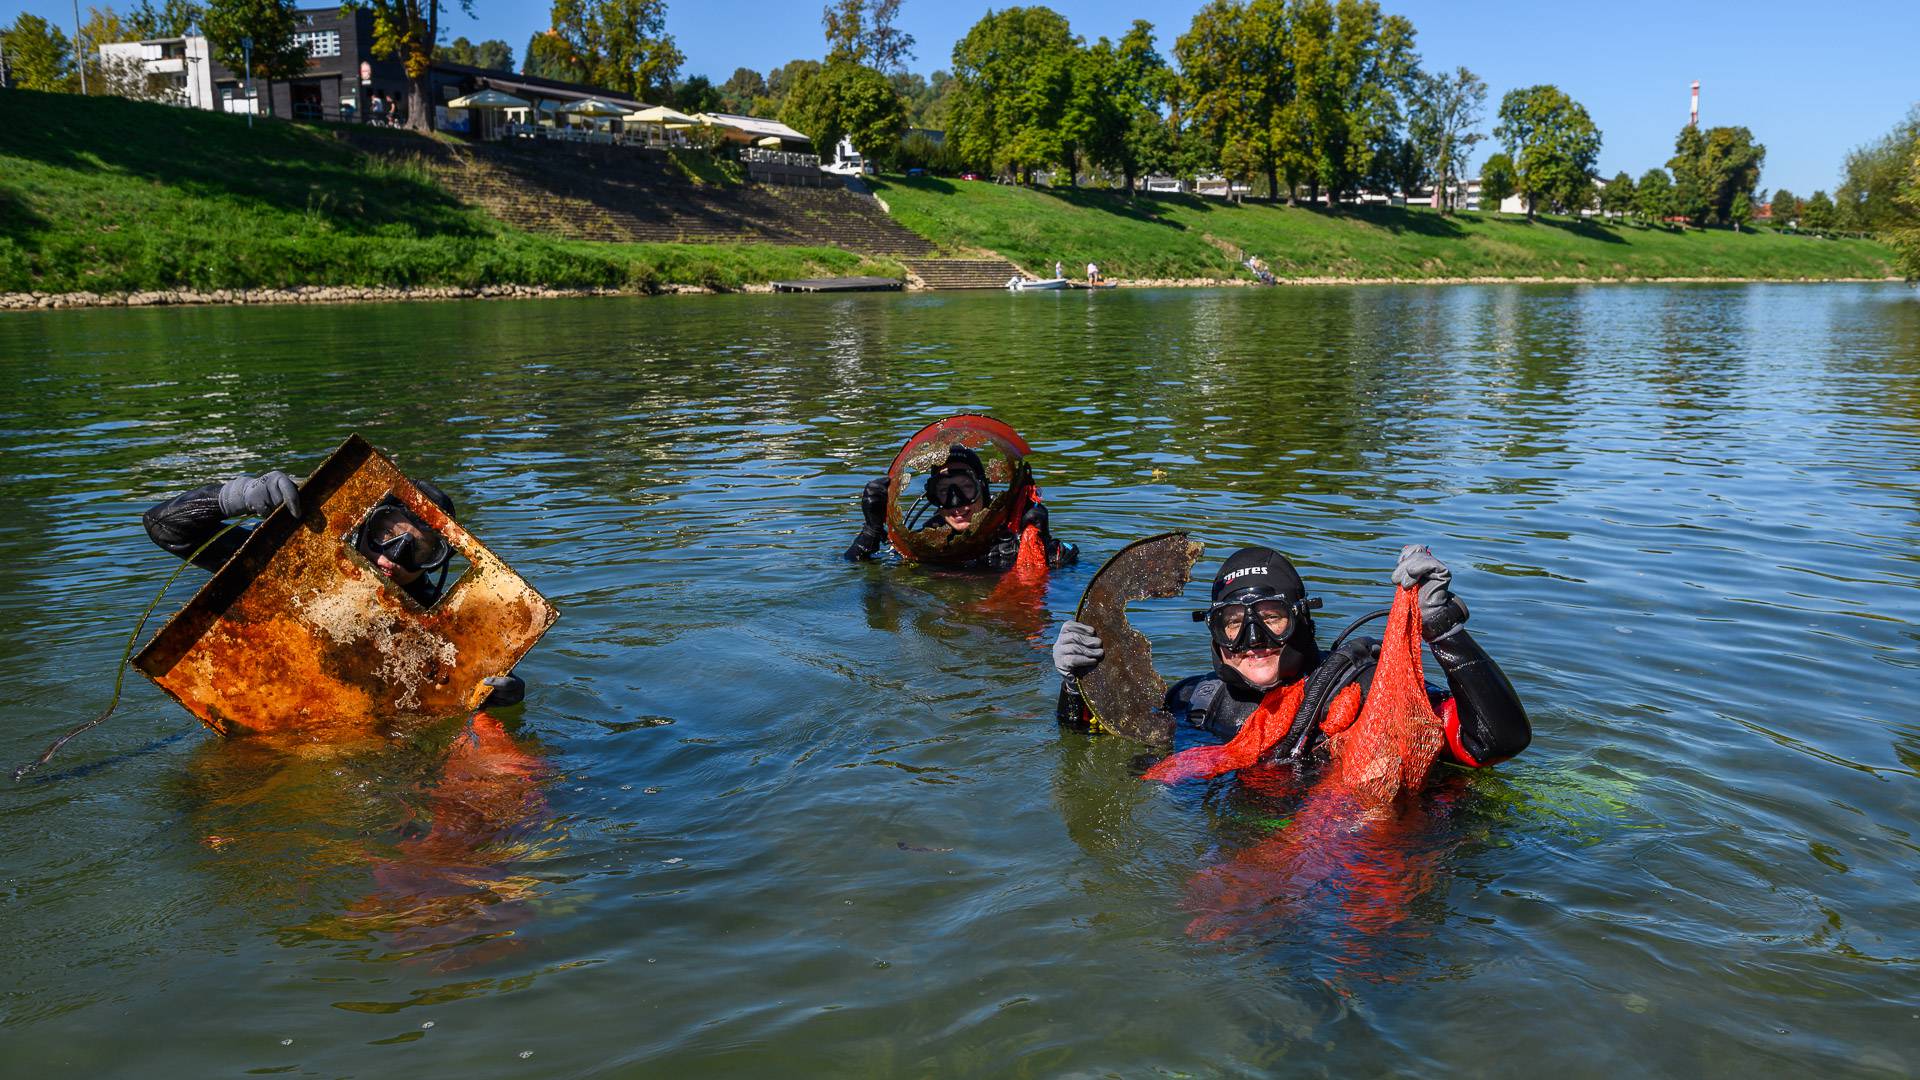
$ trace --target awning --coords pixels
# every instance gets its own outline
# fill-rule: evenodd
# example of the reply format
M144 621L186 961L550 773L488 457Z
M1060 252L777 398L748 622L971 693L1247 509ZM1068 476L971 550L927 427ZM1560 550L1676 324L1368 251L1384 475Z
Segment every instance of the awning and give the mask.
M496 90L488 89L451 100L447 104L447 108L470 109L516 109L529 107L530 101Z
M560 107L559 112L598 118L614 118L628 116L629 110L596 98L588 98Z
M768 136L757 140L756 145L765 148L779 148L782 144L782 140L776 136Z
M655 106L626 115L629 122L688 125L696 122L693 117L666 106Z

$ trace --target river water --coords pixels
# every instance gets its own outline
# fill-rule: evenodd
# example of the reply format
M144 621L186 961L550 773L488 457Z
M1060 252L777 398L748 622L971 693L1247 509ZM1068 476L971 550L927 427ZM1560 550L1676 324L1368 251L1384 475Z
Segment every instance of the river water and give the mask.
M1902 286L1470 287L692 298L33 314L0 319L0 682L9 762L102 707L132 622L174 563L140 529L145 506L201 481L278 466L302 476L354 430L455 495L463 522L557 604L562 620L521 665L529 698L468 733L454 721L408 745L295 755L215 738L137 675L117 716L36 777L0 790L0 1075L154 1076L1373 1075L1605 1076L1912 1075L1920 1068L1920 720L1920 303ZM1223 782L1168 789L1135 778L1137 747L1056 728L1048 643L1100 561L1131 539L1175 527L1208 544L1202 577L1235 545L1266 541L1296 557L1332 629L1389 598L1386 576L1403 541L1431 542L1532 713L1533 748L1496 770L1450 776L1391 833L1363 838L1288 829L1297 798ZM857 491L924 422L957 410L987 410L1028 435L1057 534L1085 552L1030 603L988 603L991 582L837 558L857 527ZM1185 598L1134 605L1164 676L1205 667L1193 584ZM1227 867L1253 896L1232 919L1197 920ZM1332 870L1302 876L1300 845Z

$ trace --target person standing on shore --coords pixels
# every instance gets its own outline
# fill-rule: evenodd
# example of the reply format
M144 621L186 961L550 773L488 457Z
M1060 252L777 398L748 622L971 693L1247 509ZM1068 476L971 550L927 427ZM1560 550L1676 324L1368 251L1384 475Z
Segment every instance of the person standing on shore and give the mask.
M1062 261L1056 260L1054 267L1054 275L1055 279L1064 279L1064 267Z

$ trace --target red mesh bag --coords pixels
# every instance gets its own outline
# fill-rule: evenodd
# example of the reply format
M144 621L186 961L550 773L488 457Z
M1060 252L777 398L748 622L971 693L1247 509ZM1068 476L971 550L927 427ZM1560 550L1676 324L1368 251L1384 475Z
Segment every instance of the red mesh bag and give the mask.
M1232 740L1223 745L1192 748L1170 756L1156 764L1145 773L1145 778L1170 783L1196 778L1207 778L1253 765L1264 757L1288 732L1303 700L1306 681L1301 679L1270 691Z
M1398 589L1388 618L1380 659L1362 706L1350 723L1336 713L1321 728L1329 734L1333 773L1328 779L1363 802L1385 805L1404 791L1416 791L1423 787L1444 743L1443 727L1428 698L1421 663L1421 621L1415 589Z

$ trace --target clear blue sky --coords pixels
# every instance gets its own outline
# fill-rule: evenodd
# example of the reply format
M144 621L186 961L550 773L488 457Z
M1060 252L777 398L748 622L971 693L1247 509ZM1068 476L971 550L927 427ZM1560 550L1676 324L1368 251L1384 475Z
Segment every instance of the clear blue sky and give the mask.
M1702 82L1702 123L1746 125L1769 150L1761 186L1785 186L1801 194L1834 187L1845 152L1888 131L1920 96L1920 1L1764 2L1615 0L1609 3L1560 4L1533 0L1480 1L1383 0L1384 9L1412 19L1425 66L1434 71L1465 65L1488 80L1492 106L1509 88L1555 82L1588 108L1605 136L1600 171L1639 173L1669 158L1674 135L1686 120L1689 82ZM706 74L717 84L742 65L764 71L797 57L817 57L824 51L818 22L822 0L669 0L668 27L689 59L683 74ZM1061 0L1053 4L1082 36L1119 36L1136 17L1154 22L1165 51L1204 0ZM900 25L918 39L916 71L947 67L952 44L991 6L983 0L905 0ZM455 12L443 17L448 37L503 38L521 58L530 34L547 26L548 0L475 0L476 19ZM0 20L9 23L22 7L55 21L72 34L71 0L0 0Z

